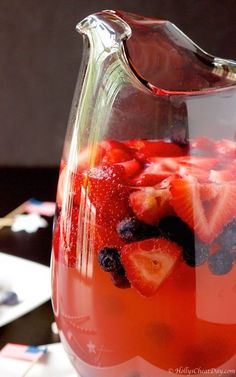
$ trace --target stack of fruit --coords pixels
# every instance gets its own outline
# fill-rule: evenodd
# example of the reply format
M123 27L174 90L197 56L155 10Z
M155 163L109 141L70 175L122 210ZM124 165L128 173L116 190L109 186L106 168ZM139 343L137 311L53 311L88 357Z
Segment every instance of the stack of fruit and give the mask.
M211 272L215 275L222 275L232 271L236 253L236 178L236 143L229 140L212 141L203 136L179 145L175 142L160 140L151 141L139 139L122 142L114 141L105 141L87 148L79 155L76 172L69 173L65 164L60 174L57 203L61 206L64 189L65 176L69 176L71 200L73 205L66 237L61 235L60 226L55 227L54 250L58 250L60 243L68 266L75 266L78 237L78 215L84 208L82 201L89 204L95 214L95 224L93 228L98 261L102 269L111 274L112 280L116 286L125 288L131 286L145 296L152 296L174 270L178 263L184 262L192 268L207 263Z

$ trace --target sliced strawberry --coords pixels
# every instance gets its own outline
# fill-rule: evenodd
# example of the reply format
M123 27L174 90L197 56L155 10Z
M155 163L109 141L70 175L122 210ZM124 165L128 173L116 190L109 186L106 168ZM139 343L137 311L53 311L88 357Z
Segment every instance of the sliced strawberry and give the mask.
M174 157L181 156L185 154L185 150L174 143L169 142L161 140L151 141L145 140L147 141L142 141L143 145L141 148L137 149L136 155L143 161L150 157Z
M203 202L205 201L209 201L215 198L219 193L219 186L217 185L213 185L210 183L203 183L199 185L200 195L200 197Z
M117 163L120 165L124 167L125 171L126 178L130 178L136 175L141 171L142 167L141 163L136 160L137 159L133 159L128 161Z
M140 150L141 149L145 147L145 143L148 141L145 139L133 139L125 141L124 140L124 144L134 151Z
M94 228L94 240L95 250L97 253L104 247L114 247L118 249L119 251L125 244L125 243L119 236L116 230L116 229L110 227L99 225L96 224Z
M215 143L214 141L202 136L201 136L192 140L190 147L190 151L196 149L200 151L202 150L203 154L210 154L214 151L215 147Z
M207 182L209 178L209 171L198 167L193 165L180 165L179 171L178 172L179 176L180 176L184 178L188 176L191 176L195 178L200 182Z
M236 215L236 186L230 183L226 183L219 185L213 183L209 184L208 191L208 198L211 197L213 198L205 205L202 199L201 186L194 177L187 177L184 179L177 179L172 181L170 185L170 189L172 197L171 202L177 215L191 227L202 241L207 242L213 241L219 234L225 225L233 219ZM212 194L209 193L212 189Z
M133 154L129 147L122 143L114 140L107 140L107 141L100 142L102 147L105 151L105 153L102 162L103 164L108 165L126 161L134 159L133 158Z
M206 216L208 220L209 226L209 232L213 241L216 237L220 234L222 230L232 219L236 217L236 187L235 183L228 182L230 183L224 183L219 186L219 192L216 198L212 200L206 209Z
M179 158L179 163L183 165L188 165L192 166L192 165L205 170L209 170L215 167L218 163L218 159L209 157L193 156L184 156L183 158Z
M81 197L81 188L83 184L84 180L84 176L80 173L74 174L76 173L71 173L71 178L70 176L71 183L71 185L70 189L73 196L73 200L75 205L78 206L80 205Z
M129 206L128 199L130 191L125 182L125 170L123 166L117 164L112 166L103 166L92 169L86 173L86 183L83 188L87 197L86 203L93 206L93 211L96 217L96 222L100 225L109 224L109 226L113 226L117 224L117 222L128 216L131 210Z
M80 202L81 186L83 182L83 175L80 173L76 174L72 172L69 172L67 167L65 166L61 172L59 177L57 193L57 197L56 201L59 208L62 206L62 201L65 200L69 201L72 198L77 206L79 206ZM68 180L67 186L66 189L66 197L64 198L65 187L66 185L66 180ZM67 176L68 173L68 178Z
M144 187L153 186L159 183L170 176L171 172L163 167L161 164L151 164L146 168L138 175L133 178L130 183L135 186L140 187Z
M179 162L180 158L178 156L177 158L171 157L149 157L151 158L147 158L147 162L151 164L155 164L159 166L164 170L166 170L170 172L175 172L178 170L179 166Z
M52 248L52 252L53 250L55 260L58 261L60 257L60 223L60 216L59 216L56 221L54 225L53 233Z
M223 183L229 181L235 181L236 177L236 173L233 173L233 171L228 169L225 169L221 170L211 170L210 173L209 177L209 181L217 183Z
M87 169L94 167L100 164L105 153L104 147L103 149L102 146L98 144L93 144L86 148L80 152L77 158L77 172L82 172Z
M121 260L126 272L126 274L131 284L138 292L147 297L153 296L172 272L178 261L181 255L181 248L174 243L162 238L153 238L138 242L137 242L124 246L121 252Z
M215 146L215 150L217 154L221 155L222 157L231 158L236 158L236 144L234 141L223 139L221 140L216 142Z
M236 174L236 159L232 159L234 160L230 160L227 164L224 165L225 168L231 171L235 174Z
M64 193L64 189L66 173L66 167L64 166L61 170L59 174L58 184L57 189L57 193L56 200L58 207L61 207L62 205L63 197Z
M138 219L148 224L157 224L162 217L167 216L173 213L173 210L170 204L170 194L168 189L155 189L150 187L146 187L148 188L141 189L130 194L129 201L131 207L134 213Z
M59 218L56 226L54 235L55 239L54 242L54 246L55 250L60 250L64 259L65 264L69 267L75 267L77 254L77 246L78 224L78 208L72 208L72 210L67 212L64 216Z
M183 179L177 179L172 181L170 186L170 190L172 197L171 202L174 209L177 215L193 229L195 230L200 239L204 241L208 241L210 237L208 233L208 226L207 221L201 199L200 194L199 186L195 178L190 177Z

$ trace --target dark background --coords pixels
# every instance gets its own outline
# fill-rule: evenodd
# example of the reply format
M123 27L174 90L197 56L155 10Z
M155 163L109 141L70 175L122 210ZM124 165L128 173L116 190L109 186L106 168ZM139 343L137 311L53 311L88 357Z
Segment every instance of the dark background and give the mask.
M25 167L49 167L58 166L62 149L68 116L80 63L82 44L82 39L75 31L75 26L77 22L89 14L104 9L121 9L171 20L175 24L204 49L213 54L232 59L236 59L236 0L151 0L121 1L71 0L0 0L0 125L1 129L0 146L0 167L16 166Z

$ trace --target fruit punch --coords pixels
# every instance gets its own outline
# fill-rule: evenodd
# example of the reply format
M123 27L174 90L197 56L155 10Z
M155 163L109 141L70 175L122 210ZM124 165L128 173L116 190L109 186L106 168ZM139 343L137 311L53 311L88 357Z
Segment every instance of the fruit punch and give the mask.
M122 142L107 140L82 150L77 156L76 164L72 169L66 162L62 162L57 195L58 211L54 229L53 252L53 304L57 322L72 362L77 363L73 355L79 357L78 370L92 377L106 377L106 371L112 370L113 377L148 377L165 376L181 367L208 369L225 366L236 369L236 265L236 143L226 139L214 141L201 136L188 142L178 143L162 140L130 140Z

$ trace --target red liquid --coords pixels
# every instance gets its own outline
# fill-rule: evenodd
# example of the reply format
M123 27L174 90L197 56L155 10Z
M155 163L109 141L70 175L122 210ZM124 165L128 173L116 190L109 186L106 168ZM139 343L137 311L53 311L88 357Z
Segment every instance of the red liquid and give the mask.
M162 282L154 294L145 296L133 282L129 288L119 288L113 284L110 273L104 272L98 262L98 253L103 247L112 246L117 248L121 254L125 246L140 241L124 242L117 233L117 224L125 217L137 215L154 226L161 219L156 219L152 212L137 214L137 207L132 207L131 195L148 186L166 190L172 184L170 178L184 180L188 177L194 177L194 184L207 184L212 194L212 187L236 187L236 174L231 153L235 147L233 142L230 150L219 148L225 145L222 141L207 147L201 146L206 158L203 165L198 161L197 166L191 166L179 161L192 151L186 148L176 149L174 144L164 145L156 152L155 147L143 151L138 148L135 141L129 141L129 149L120 150L112 146L110 153L99 150L99 156L95 162L97 169L96 174L89 175L87 162L79 165L77 172L69 175L68 201L63 204L54 232L53 275L53 304L56 318L64 343L73 363L82 376L89 377L154 377L167 375L170 369L177 374L181 374L178 368L202 369L219 368L227 363L227 369L236 369L236 360L228 361L235 356L236 346L236 292L235 265L226 273L215 275L209 268L207 261L196 267L189 266L181 255L171 272ZM109 178L109 174L102 178L98 173L102 166L116 166L135 159L135 164L125 165L125 180L121 183ZM209 247L209 254L217 253L219 248L218 239L227 224L222 224L215 235L209 236L209 241L204 240L208 236L203 234L203 243ZM177 215L173 207L174 199L170 196L166 205L157 207L162 216ZM217 199L201 201L206 214L212 203L217 206ZM156 165L158 173L144 176L145 168ZM64 191L63 183L61 178L58 192ZM236 215L236 210L227 223L231 223ZM201 231L195 229L197 238L202 235ZM168 155L173 157L173 161L165 161ZM61 206L61 197L57 196L59 207ZM177 194L175 190L170 189L172 196ZM161 159L152 161L155 156ZM64 166L61 176L66 172ZM126 270L128 278L132 275ZM166 178L169 182L163 183Z

